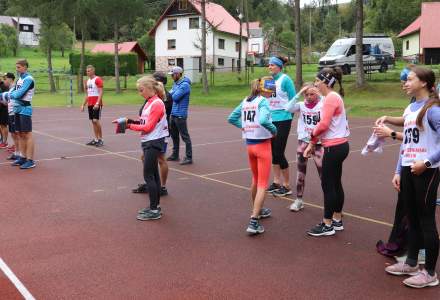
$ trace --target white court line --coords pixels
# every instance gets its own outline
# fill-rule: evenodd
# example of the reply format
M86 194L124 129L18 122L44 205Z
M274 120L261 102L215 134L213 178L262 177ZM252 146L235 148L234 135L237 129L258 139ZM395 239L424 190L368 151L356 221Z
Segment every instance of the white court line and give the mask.
M15 275L12 271L3 260L4 259L0 258L0 268L7 277L14 285L24 298L26 300L36 300L23 284Z

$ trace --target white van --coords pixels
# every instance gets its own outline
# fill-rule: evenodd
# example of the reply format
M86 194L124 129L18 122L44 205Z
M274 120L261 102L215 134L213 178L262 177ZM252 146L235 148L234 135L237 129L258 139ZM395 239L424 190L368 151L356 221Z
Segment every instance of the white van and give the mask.
M394 61L395 55L394 46L391 38L384 35L365 35L363 38L363 55L364 71L367 72L374 70L378 70L380 72L385 72L394 66ZM345 38L336 40L328 50L325 56L319 60L319 69L327 67L341 67L344 74L350 74L355 68L355 56L356 40L353 36L352 38Z

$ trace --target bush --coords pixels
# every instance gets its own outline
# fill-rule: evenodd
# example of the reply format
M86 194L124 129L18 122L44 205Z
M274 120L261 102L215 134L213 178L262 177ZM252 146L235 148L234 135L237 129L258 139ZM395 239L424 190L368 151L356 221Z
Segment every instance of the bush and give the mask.
M96 73L100 76L115 76L114 58L114 54L98 53L96 54L86 53L84 59L84 76L85 74L85 67L88 65L94 65ZM128 54L119 54L119 63L120 67L119 74L123 76L128 75L136 75L138 72L138 58L136 54L132 53ZM71 53L69 56L69 61L71 68L73 74L78 74L80 65L80 53Z

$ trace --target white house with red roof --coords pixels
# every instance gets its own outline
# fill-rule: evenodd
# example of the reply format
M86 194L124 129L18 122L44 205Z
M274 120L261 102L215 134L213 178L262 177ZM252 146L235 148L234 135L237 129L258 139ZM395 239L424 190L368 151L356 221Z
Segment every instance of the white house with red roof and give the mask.
M440 30L438 29L440 22L440 2L426 2L421 4L421 15L397 36L402 39L402 55L404 59L414 61L412 60L417 60L422 63L429 64L440 64Z
M165 71L169 70L173 66L180 66L187 71L191 69L197 71L201 70L201 6L199 0L173 0L161 16L149 34L155 38L155 56L156 70ZM206 3L206 17L208 30L207 35L207 63L216 67L219 71L224 70L233 70L238 66L240 38L240 23L221 6L212 2ZM241 66L245 66L245 60L247 49L247 34L245 29L241 29L242 41L241 49L242 55Z

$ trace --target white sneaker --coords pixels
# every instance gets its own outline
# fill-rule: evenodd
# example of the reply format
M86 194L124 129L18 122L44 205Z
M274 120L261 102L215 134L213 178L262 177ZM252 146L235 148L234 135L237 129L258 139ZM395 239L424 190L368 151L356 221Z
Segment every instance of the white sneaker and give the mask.
M303 200L301 199L296 199L290 206L290 210L293 211L297 212L303 209L304 207Z

